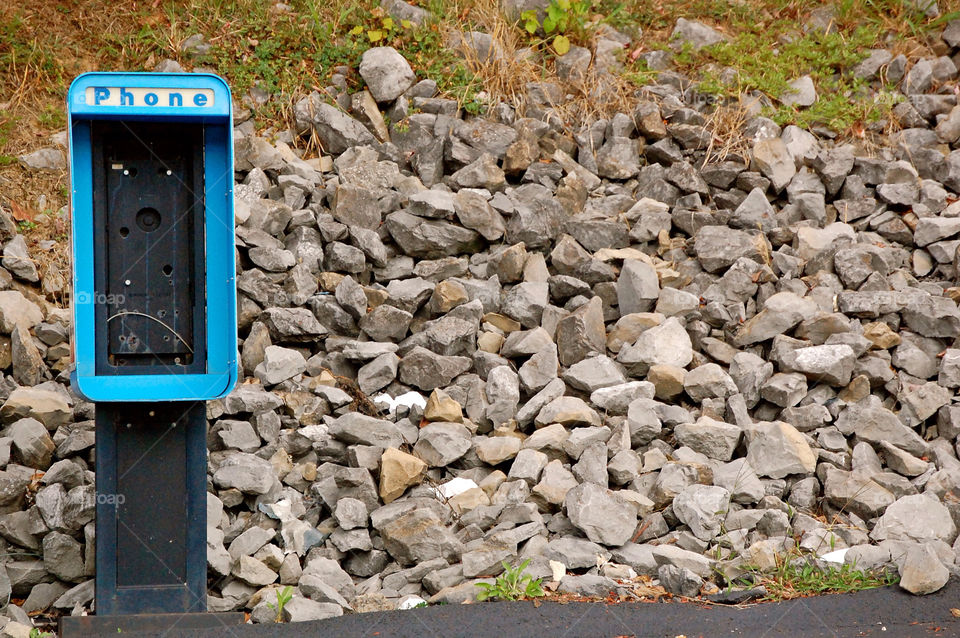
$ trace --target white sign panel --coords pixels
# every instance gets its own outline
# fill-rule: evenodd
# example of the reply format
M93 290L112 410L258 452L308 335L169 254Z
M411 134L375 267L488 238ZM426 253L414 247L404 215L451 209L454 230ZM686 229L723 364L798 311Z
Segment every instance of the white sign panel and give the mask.
M214 106L214 93L213 89L126 87L88 87L85 92L86 104L94 106L136 107L156 107L165 109L182 107L207 108Z

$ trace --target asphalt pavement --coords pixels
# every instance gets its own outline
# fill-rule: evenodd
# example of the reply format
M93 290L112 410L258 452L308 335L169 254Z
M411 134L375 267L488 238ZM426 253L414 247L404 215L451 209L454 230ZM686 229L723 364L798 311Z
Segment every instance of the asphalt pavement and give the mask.
M938 593L918 598L893 586L850 594L830 595L737 607L674 602L609 604L603 603L575 603L489 602L467 605L444 605L412 610L351 614L328 620L282 625L245 625L207 630L187 630L174 627L162 633L122 633L137 638L285 638L314 637L361 638L521 638L539 636L554 638L678 638L743 636L753 638L883 637L887 638L960 637L960 603L960 582L954 579Z

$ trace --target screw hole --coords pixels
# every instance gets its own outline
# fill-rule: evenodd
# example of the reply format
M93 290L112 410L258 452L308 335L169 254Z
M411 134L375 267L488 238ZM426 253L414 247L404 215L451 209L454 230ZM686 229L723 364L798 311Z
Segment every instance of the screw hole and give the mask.
M121 237L127 237L129 234L129 228L124 226L119 229L119 233Z
M162 271L165 276L171 276L173 271L173 267L169 264L167 264L162 267Z

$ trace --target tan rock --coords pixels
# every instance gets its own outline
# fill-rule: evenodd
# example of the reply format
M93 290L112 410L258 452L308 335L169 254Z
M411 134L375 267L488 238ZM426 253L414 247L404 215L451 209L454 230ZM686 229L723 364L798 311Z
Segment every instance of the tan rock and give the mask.
M284 448L280 448L270 457L269 461L279 479L281 480L295 467L288 452Z
M322 291L333 293L341 282L345 276L345 275L333 272L322 272L319 276L319 286Z
M483 351L489 353L498 354L505 338L501 335L494 332L481 332L477 340L478 348ZM0 345L2 345L2 339L0 339Z
M370 309L376 308L386 302L390 295L385 290L363 286L362 289L367 298L367 302Z
M501 282L515 282L520 280L523 276L523 269L527 256L526 248L524 242L519 242L498 253L491 255L488 265L488 274L496 274L499 278Z
M481 481L479 485L487 495L492 497L499 487L507 478L506 474L500 470L494 470Z
M482 320L484 323L488 323L506 334L508 333L517 331L521 329L521 324L517 321L504 315L497 313L487 313L483 315Z
M427 467L426 463L417 457L394 448L387 448L381 457L379 492L384 503L389 503L401 496L408 488L421 482L426 471Z
M520 450L522 441L518 438L513 436L495 436L491 437L485 437L477 439L475 446L477 455L480 460L490 465L496 465L510 459L514 458Z
M331 387L335 387L337 384L337 380L330 370L324 369L315 377L312 382L316 385L321 385Z
M849 384L841 391L839 392L838 397L843 401L849 403L854 403L860 401L870 394L870 385L869 378L865 375L860 375L853 378Z
M462 408L458 402L451 397L444 391L438 388L432 392L427 401L424 411L424 417L427 421L434 422L463 423Z
M490 505L490 498L482 488L476 487L467 490L448 499L448 503L453 510L458 514L462 514L482 505Z
M438 314L444 314L456 307L469 301L469 297L466 290L463 285L457 282L448 280L444 280L437 284L428 303L429 309Z
M0 420L4 423L10 423L25 417L32 417L43 423L48 430L53 431L72 420L73 411L66 399L58 392L30 387L21 387L14 390L0 409Z
M874 347L878 349L888 349L896 346L901 343L901 339L899 335L890 329L886 323L879 322L865 324L863 336L874 344Z
M659 399L669 399L680 395L684 390L684 380L687 372L681 367L665 364L657 364L650 367L646 380L654 384L655 388L655 396Z
M664 315L657 313L633 313L621 317L609 332L607 338L607 347L611 352L618 353L624 345L632 345L643 332L650 328L660 325L664 319Z

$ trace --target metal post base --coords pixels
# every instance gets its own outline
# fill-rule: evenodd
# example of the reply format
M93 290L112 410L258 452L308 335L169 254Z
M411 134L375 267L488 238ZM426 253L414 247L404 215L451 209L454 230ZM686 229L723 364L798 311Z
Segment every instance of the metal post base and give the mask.
M97 617L136 614L202 612L206 610L206 429L205 406L204 402L167 402L163 403L98 403L96 407L96 609Z
M59 633L60 638L76 638L115 637L135 632L146 632L161 634L173 630L208 629L212 630L230 628L244 623L245 617L241 611L222 613L149 614L138 614L118 616L66 616L60 618Z

